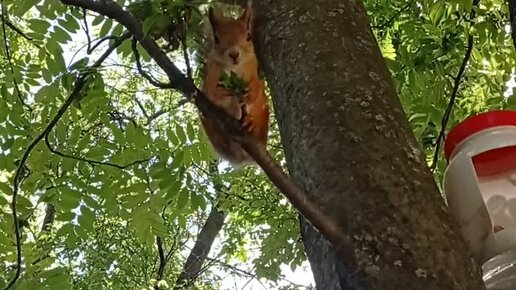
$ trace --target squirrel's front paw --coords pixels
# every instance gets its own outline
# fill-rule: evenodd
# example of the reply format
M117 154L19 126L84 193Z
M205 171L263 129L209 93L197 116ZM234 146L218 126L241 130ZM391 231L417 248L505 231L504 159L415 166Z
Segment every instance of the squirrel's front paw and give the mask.
M254 130L254 126L252 118L248 115L246 115L241 121L241 129L247 132L251 132Z
M242 113L242 117L240 121L241 129L247 132L250 132L254 130L254 123L250 115L248 113L247 115L246 107L244 104L242 107L241 105Z
M244 90L241 95L240 94L239 100L241 103L245 103L245 101L249 98L250 92L249 88L248 88Z

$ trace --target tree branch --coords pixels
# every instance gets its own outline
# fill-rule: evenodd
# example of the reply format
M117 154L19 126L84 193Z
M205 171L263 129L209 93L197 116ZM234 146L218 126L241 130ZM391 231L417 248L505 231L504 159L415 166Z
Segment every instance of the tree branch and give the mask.
M15 284L21 273L21 263L22 255L20 229L18 224L17 207L17 198L20 184L23 178L22 172L26 162L30 154L34 148L53 128L65 113L73 102L80 94L86 82L86 79L94 69L99 67L102 63L122 42L130 37L130 33L125 33L110 46L102 56L83 74L76 80L73 90L58 111L54 117L43 131L29 144L22 157L18 165L13 182L13 194L11 203L13 219L15 227L16 247L17 251L16 270L15 275L5 289L10 289Z
M167 263L163 247L162 239L160 237L156 237L156 242L158 251L159 261L159 266L157 276L157 282L161 281L163 278L165 267ZM158 290L160 289L158 286L154 286L154 290Z
M221 108L212 104L203 93L195 86L193 82L184 75L151 38L144 36L141 25L138 21L113 1L87 0L61 0L62 3L92 10L115 20L126 27L138 40L142 46L163 70L169 78L171 87L180 91L188 98L192 98L195 104L202 114L215 121L218 126L229 136L244 148L262 169L272 182L283 193L296 209L332 243L345 260L351 255L345 250L351 248L350 238L345 234L336 221L330 218L316 203L309 199L307 194L292 181L275 162L264 148L250 136L241 130L240 121L232 118Z
M441 145L444 138L445 133L448 122L451 115L454 104L457 97L459 88L462 81L462 77L465 71L467 65L471 56L472 51L474 44L474 39L473 35L469 35L468 38L466 51L461 65L457 74L454 78L454 84L449 102L441 121L441 129L437 138L436 142L436 146L431 166L430 167L431 171L434 172L436 168L439 157ZM474 24L474 20L476 13L475 9L478 5L480 0L474 0L471 12L470 13L470 26L472 27Z

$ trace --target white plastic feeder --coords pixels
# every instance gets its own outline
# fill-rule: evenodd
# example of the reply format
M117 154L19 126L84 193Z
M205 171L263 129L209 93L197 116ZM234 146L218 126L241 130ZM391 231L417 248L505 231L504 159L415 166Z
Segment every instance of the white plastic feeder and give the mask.
M468 244L470 251L478 262L483 265L484 279L489 289L516 289L516 154L516 111L494 111L470 117L453 128L446 139L444 148L446 158L449 162L444 178L444 191L450 214L460 226L462 235Z

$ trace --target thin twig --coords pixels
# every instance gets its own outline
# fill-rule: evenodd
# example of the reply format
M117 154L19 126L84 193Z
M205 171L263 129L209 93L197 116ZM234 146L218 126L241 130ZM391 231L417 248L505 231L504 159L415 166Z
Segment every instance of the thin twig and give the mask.
M162 83L158 81L144 71L140 60L140 55L137 49L137 42L136 38L133 37L132 44L132 50L135 56L136 63L138 72L153 85L160 88L172 88L172 84L168 84Z
M152 158L148 158L140 160L136 160L129 163L125 165L120 165L115 163L99 161L85 158L68 154L59 151L54 148L50 143L49 138L48 140L49 134L45 134L45 142L47 147L51 153L55 154L64 158L67 158L88 163L92 164L101 165L112 167L123 170L131 166L149 161Z
M137 97L135 97L135 101L138 106L147 120L148 118L149 120L149 116L143 105L139 100Z
M150 116L149 117L147 121L146 125L148 125L153 121L163 115L169 112L168 110L161 109L157 111ZM175 110L190 102L190 101L186 99L182 99L178 101L178 103L171 109L174 110Z
M441 121L441 128L438 136L436 141L436 145L432 163L430 166L430 169L433 173L437 167L440 151L441 145L444 138L447 125L452 112L453 107L455 103L458 93L459 88L462 81L462 77L464 73L471 56L472 51L474 44L474 39L473 35L469 35L468 38L466 51L459 70L457 74L454 78L454 84L449 102ZM479 5L480 0L474 0L470 14L469 22L472 27L474 24L474 20L476 13L475 8Z
M92 47L88 49L87 53L90 54L99 46L104 42L108 40L116 39L119 36L109 35L104 37L103 37L98 40L97 41Z
M232 270L235 272L248 277L251 277L259 281L258 277L254 274L251 272L244 270L232 265L226 263L217 259L211 258L207 258L207 260L214 264L218 265L225 268ZM312 289L310 288L312 287L299 284L296 283L288 279L283 275L280 275L280 279L290 284L298 289L304 288L307 289Z
M11 205L14 225L15 229L16 245L17 252L16 269L15 275L5 289L6 290L11 288L16 282L20 276L21 272L21 263L22 255L20 229L18 224L17 207L17 200L20 183L22 180L22 172L26 162L30 154L36 145L51 131L68 109L74 100L78 97L86 82L86 78L91 74L88 72L79 77L76 81L73 90L58 111L54 117L42 132L29 144L20 161L14 176L13 185L13 193ZM110 47L106 51L92 66L91 68L98 68L101 64L122 42L130 37L130 33L125 33Z
M442 142L449 119L458 94L459 87L462 82L462 76L469 61L473 47L474 39L471 34L468 38L467 49L460 68L459 71L454 79L454 85L449 102L441 121L441 129L437 138L436 142L436 146L434 154L432 163L430 167L433 173L436 169L441 147Z

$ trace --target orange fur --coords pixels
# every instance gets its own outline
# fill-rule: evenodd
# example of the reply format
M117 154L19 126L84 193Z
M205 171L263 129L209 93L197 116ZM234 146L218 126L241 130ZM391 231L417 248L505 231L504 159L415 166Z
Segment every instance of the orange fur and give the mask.
M242 106L246 110L246 114L242 121L242 126L265 148L268 138L269 112L268 99L264 89L264 82L258 75L258 65L251 38L252 10L249 5L238 19L230 19L218 14L210 7L209 18L213 33L212 46L207 59L207 75L204 81L203 91L214 105L221 107L230 115L237 119L242 119ZM217 153L236 167L253 162L252 158L244 151L239 144L229 139L213 121L205 116L201 116L201 122L212 145ZM239 100L229 91L218 85L222 70L228 73L232 71L249 83L248 92Z

